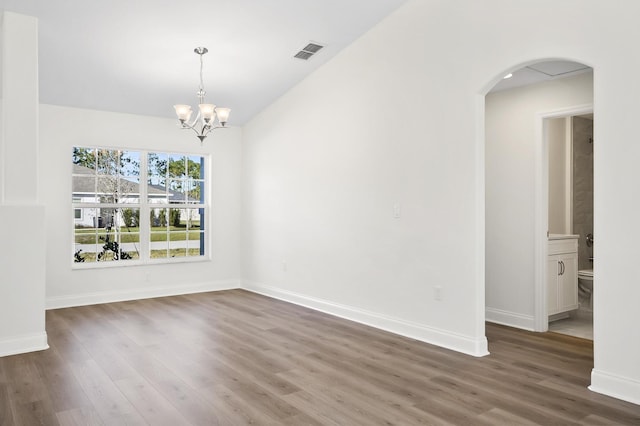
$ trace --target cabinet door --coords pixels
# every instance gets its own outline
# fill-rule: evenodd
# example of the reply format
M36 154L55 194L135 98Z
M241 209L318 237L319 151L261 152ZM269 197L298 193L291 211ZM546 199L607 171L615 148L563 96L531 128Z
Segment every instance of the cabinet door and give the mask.
M547 266L547 315L552 315L560 312L559 309L558 288L560 268L558 260L558 256L549 256Z
M578 264L577 253L563 255L560 260L564 263L563 273L560 277L558 290L559 306L560 311L566 311L573 310L578 308L578 297L577 274Z

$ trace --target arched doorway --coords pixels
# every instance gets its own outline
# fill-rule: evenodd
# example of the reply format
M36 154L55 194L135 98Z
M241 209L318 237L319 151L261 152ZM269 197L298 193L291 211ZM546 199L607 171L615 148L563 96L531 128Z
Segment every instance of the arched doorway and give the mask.
M528 63L505 72L504 76L511 74L511 78L497 78L498 82L486 92L485 101L485 300L487 321L535 331L546 331L548 322L548 304L552 293L547 290L550 267L548 263L549 199L549 120L593 113L593 69L578 62L559 60L543 60ZM569 313L576 304L564 304L563 308ZM570 149L565 160L571 170ZM566 198L569 213L572 209L570 196ZM572 229L565 229L566 234L573 235ZM575 240L576 244L583 244L583 240ZM565 267L557 270L564 273Z

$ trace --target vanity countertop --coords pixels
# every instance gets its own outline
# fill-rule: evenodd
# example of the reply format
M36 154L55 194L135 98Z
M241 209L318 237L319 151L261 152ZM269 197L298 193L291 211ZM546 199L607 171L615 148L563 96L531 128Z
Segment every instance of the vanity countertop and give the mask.
M581 236L573 234L572 234L549 234L548 236L548 240L554 240L573 239L577 239Z

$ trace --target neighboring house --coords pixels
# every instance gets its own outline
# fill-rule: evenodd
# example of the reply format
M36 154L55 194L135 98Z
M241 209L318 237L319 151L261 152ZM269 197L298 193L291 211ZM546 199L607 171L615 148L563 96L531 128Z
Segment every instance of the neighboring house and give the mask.
M77 206L74 209L74 222L76 227L84 227L101 228L114 223L114 208L110 207L100 208L80 208L76 204L107 203L122 203L124 209L126 204L138 204L140 195L140 186L138 182L134 182L121 177L118 188L115 177L107 176L97 176L93 169L73 163L72 194L73 203ZM146 187L150 203L167 204L196 203L200 201L187 196L185 201L185 195L181 192L173 191L163 186L150 184ZM181 220L188 220L187 211L181 210ZM118 215L115 220L122 226L122 216ZM120 194L117 200L115 194Z

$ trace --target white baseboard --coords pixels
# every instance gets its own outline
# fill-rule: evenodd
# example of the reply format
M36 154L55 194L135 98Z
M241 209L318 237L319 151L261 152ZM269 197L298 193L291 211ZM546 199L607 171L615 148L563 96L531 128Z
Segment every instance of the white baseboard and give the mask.
M591 374L591 384L588 388L592 391L629 402L640 405L640 381L638 381L597 370L594 368Z
M299 305L356 322L414 339L477 357L489 355L486 337L475 339L475 338L420 324L345 305L340 304L272 287L251 282L244 282L242 288L246 290Z
M21 336L17 336L7 339L0 340L0 357L13 355L37 351L48 349L47 336L46 332L36 333Z
M530 331L535 331L534 320L534 316L520 314L503 310L487 307L485 311L485 317L486 321L499 324Z
M125 301L168 296L234 289L240 288L240 280L222 280L195 284L145 288L132 289L115 291L98 292L52 297L46 299L46 309L55 309L79 306Z

